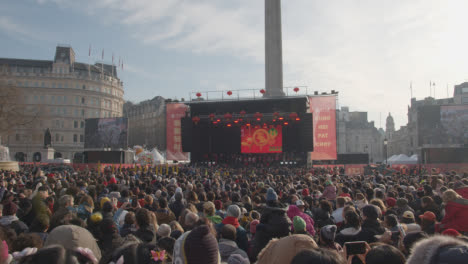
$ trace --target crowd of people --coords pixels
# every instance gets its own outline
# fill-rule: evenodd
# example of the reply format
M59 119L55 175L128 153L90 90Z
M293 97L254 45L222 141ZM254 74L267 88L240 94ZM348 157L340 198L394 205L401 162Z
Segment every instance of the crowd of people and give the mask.
M228 263L232 264L243 263L341 264L348 263L382 264L417 263L468 263L468 188L468 175L454 172L403 175L398 173L383 175L376 171L363 175L345 175L339 170L320 170L300 166L257 168L206 167L182 165L176 170L158 170L112 169L75 171L71 169L44 172L39 166L28 165L21 168L19 172L0 171L0 263L114 263L119 264L148 263Z

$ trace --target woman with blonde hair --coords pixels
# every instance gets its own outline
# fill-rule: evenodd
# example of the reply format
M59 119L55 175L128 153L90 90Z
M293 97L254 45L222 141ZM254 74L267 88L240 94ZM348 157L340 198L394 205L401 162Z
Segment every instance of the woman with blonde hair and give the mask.
M83 220L86 221L93 212L94 210L94 204L93 200L90 195L86 195L82 197L79 203L79 205L77 209L77 216Z
M379 218L383 216L382 215L385 215L385 213L387 210L387 208L382 200L377 198L375 198L370 201L370 204L377 206L380 210L381 211L381 216L380 214Z
M453 190L449 189L443 193L442 197L445 204L445 215L441 222L438 226L439 229L454 229L461 233L462 232L468 232L468 221L465 220L468 219L468 199L464 199Z

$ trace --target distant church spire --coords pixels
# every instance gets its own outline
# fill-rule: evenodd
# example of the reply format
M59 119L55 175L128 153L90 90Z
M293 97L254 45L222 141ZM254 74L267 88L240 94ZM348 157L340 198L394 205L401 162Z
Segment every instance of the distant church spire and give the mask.
M386 135L388 139L390 139L395 131L395 126L393 116L392 118L391 113L389 113L388 117L386 119Z

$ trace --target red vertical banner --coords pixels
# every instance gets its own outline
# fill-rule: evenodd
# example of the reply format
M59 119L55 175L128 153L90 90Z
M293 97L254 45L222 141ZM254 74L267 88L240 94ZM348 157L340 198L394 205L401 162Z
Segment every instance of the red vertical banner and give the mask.
M313 119L314 146L314 150L311 154L311 160L337 160L336 127L336 96L317 96L315 97L309 97L310 111L312 113Z
M184 160L188 160L188 153L182 151L181 125L181 120L185 115L187 108L186 104L180 103L172 103L166 105L166 160L177 160L179 161Z

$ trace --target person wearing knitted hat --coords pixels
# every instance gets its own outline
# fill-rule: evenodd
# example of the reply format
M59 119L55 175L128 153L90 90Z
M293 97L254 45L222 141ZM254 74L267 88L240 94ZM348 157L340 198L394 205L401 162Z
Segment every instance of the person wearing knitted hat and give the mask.
M303 234L308 235L308 233L306 229L306 222L299 216L294 216L293 221L294 234Z
M342 250L341 246L337 243L335 241L336 233L337 229L336 225L326 225L320 229L319 246L324 247L330 249L337 250L338 252L342 251Z
M239 219L241 215L241 209L236 205L230 205L227 210L227 215L222 222L222 223L216 225L216 229L219 235L224 225L230 224L236 228L236 242L238 247L246 252L248 251L248 239L246 230L239 224Z
M197 227L192 230L185 233L177 239L174 245L173 258L173 263L187 264L196 263L217 264L221 263L221 258L219 252L218 244L216 238L210 231L209 227L206 225L202 225Z
M272 238L279 238L290 235L291 221L286 214L286 210L278 203L277 198L276 192L270 187L267 192L267 201L266 206L262 209L262 213L261 217L260 222L257 226L256 231L255 238L253 242L253 247L251 253L251 261L254 261L259 253L268 243Z
M273 188L268 188L266 195L266 199L267 203L272 203L277 202L278 198L277 194L276 193Z
M303 201L299 200L298 200L295 205L290 205L287 212L288 217L293 221L294 216L299 216L306 222L307 232L312 236L316 235L315 234L314 224L314 220L308 215L303 212L304 205Z

